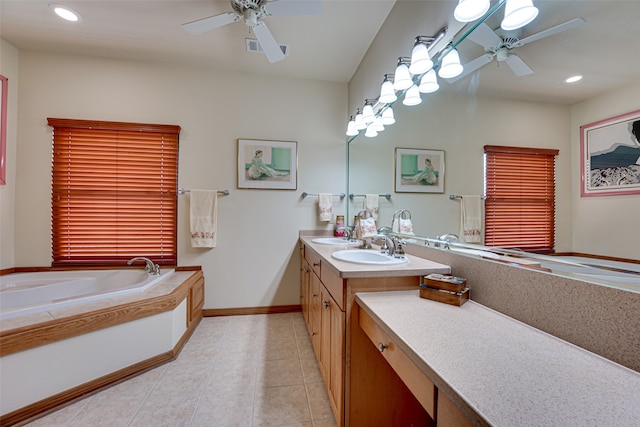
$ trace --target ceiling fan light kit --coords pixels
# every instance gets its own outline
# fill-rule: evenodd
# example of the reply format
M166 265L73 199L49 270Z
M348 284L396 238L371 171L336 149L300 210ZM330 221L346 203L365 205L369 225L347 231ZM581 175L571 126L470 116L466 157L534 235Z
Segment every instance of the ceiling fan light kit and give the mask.
M243 20L246 25L251 28L265 55L270 63L281 61L286 57L281 46L276 40L263 20L265 17L276 16L318 15L322 13L322 5L320 0L291 1L265 0L230 0L233 11L220 14L183 24L182 27L188 32L194 35L198 35L229 24Z

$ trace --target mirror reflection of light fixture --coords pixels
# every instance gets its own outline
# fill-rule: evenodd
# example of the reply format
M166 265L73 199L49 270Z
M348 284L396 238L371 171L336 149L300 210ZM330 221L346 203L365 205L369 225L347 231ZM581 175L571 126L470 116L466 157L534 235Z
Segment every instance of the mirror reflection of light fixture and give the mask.
M459 4L454 11L454 17L457 21L462 22L469 22L474 21L478 19L484 15L488 10L490 6L490 0L459 0Z
M405 96L403 100L403 104L407 106L412 106L419 105L422 101L417 85L413 85L406 91Z
M384 125L381 117L376 117L371 125L375 131L380 132L384 131Z
M432 42L434 38L425 36L417 36L415 39L415 43L412 51L411 62L409 68L409 72L414 75L422 74L424 73L433 67L433 62L430 57L427 44Z
M539 11L533 4L532 0L506 0L504 18L501 23L501 28L506 31L518 29L526 25L532 21L537 17Z
M379 133L375 130L373 125L371 124L368 126L367 127L364 135L367 137L376 137L378 134Z
M367 125L368 125L374 121L375 117L375 116L372 103L370 103L370 100L365 100L365 104L363 110L363 122Z
M346 134L348 136L354 136L359 134L359 132L356 126L355 120L353 116L350 116L350 119L348 123Z
M382 83L380 95L378 101L382 103L389 103L396 102L397 98L393 84L391 80L395 76L392 74L385 74L383 83Z
M389 105L382 113L381 118L383 125L387 126L395 123L395 119L393 111L393 110Z
M439 88L439 86L436 73L434 69L430 69L427 73L423 75L420 81L418 88L421 93L431 93L437 91Z
M398 58L398 64L394 76L394 81L393 85L394 89L399 91L407 89L413 85L413 81L407 64L410 63L410 58L404 57Z
M459 55L456 49L451 49L443 58L441 64L438 75L443 78L453 78L459 75L463 72L463 66L461 65Z
M356 129L359 131L366 129L367 125L365 124L363 119L363 115L360 109L358 107L356 115L355 120Z

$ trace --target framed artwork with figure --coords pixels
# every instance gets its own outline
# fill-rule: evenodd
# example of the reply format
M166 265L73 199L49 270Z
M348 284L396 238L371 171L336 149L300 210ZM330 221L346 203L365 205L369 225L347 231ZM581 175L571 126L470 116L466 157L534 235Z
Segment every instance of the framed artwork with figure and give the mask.
M580 127L581 175L581 197L640 194L640 110L585 125Z
M239 139L238 144L238 188L253 189L284 189L293 190L297 189L297 142Z
M419 149L395 148L395 192L418 193L444 193L445 152L441 150Z

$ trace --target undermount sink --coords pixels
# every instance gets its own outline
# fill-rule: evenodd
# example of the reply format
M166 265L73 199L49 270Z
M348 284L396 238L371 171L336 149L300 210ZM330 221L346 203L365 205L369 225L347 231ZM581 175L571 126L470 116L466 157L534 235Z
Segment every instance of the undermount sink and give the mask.
M332 253L332 257L338 260L357 264L380 265L396 265L408 263L408 258L404 257L400 258L396 258L376 251L368 250L362 250L358 249L356 250L343 250Z
M350 241L340 237L323 237L321 238L316 238L312 239L312 242L315 243L327 245L343 245L352 246L359 245L359 242L355 241Z

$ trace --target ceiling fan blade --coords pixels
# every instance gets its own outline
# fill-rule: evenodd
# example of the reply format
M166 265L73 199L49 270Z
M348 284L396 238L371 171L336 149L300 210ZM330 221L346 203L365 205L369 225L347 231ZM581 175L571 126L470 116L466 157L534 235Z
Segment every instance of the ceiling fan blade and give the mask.
M280 47L268 28L263 22L259 21L256 25L252 27L255 35L270 63L277 62L284 59L285 56Z
M519 41L518 46L521 46L543 38L551 36L586 23L586 21L582 18L576 18L559 25L537 33L530 36L524 38Z
M516 54L510 53L508 57L505 61L517 77L528 75L533 73L534 71L518 56Z
M502 43L502 38L495 33L486 23L481 23L468 37L469 39L482 46L486 49L493 47Z
M264 9L268 16L291 16L314 15L321 15L323 12L322 4L320 0L280 0L278 1L269 1L264 5Z
M197 35L220 27L240 20L242 16L235 12L229 12L182 24L182 26L185 30L193 35Z
M492 61L494 55L489 53L481 56L475 59L464 65L464 69L462 73L455 77L450 79L446 79L449 83L453 83L461 79L474 72L485 65Z

